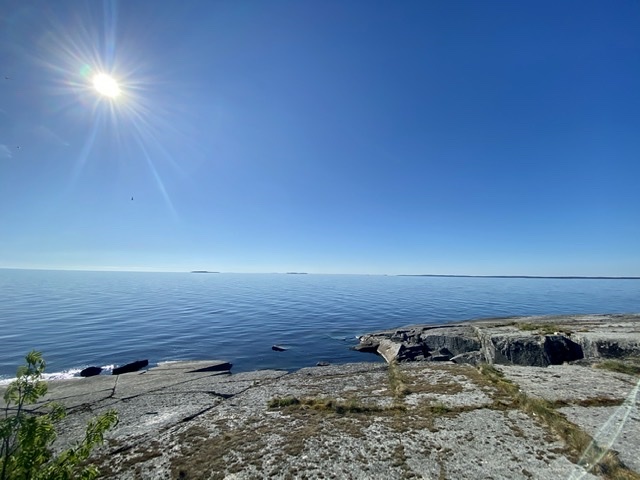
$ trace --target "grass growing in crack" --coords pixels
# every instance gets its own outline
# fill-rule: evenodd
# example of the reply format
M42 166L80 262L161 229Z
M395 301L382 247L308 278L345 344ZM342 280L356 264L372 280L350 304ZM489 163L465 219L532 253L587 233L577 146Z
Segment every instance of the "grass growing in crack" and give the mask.
M596 369L597 368L603 369L619 373L622 373L635 376L640 376L640 364L638 365L629 362L625 362L616 360L606 360L595 365Z
M267 405L270 408L287 408L304 409L329 412L334 412L338 414L359 413L373 413L405 410L405 407L397 405L385 407L381 407L374 405L366 405L359 402L355 399L351 399L343 401L328 397L318 398L305 398L299 399L295 397L285 397L281 398L277 397L270 400Z
M501 393L507 396L511 401L515 400L520 393L519 391L519 387L509 380L505 378L502 372L492 365L484 364L479 367L479 370L483 377Z
M393 361L389 364L388 369L389 388L393 396L397 399L399 399L411 393L410 389L407 385L407 378L401 370L398 362Z
M571 459L590 472L601 475L610 480L640 480L640 475L630 470L622 463L614 452L599 447L590 435L568 420L554 408L554 403L541 399L529 397L520 391L514 383L505 378L501 371L490 365L482 365L480 369L481 374L492 384L512 399L513 404L525 412L537 418L560 437L564 441Z
M526 331L534 331L538 334L543 335L553 335L557 333L562 334L569 336L572 334L571 330L560 326L554 323L545 323L541 324L533 323L528 323L515 323L515 325L519 330Z

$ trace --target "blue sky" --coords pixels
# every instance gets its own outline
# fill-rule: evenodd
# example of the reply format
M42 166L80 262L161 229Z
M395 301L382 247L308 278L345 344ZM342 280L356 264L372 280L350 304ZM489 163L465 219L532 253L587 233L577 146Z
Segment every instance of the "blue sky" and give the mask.
M8 0L0 10L0 267L268 272L577 275L640 275L640 3L635 1L437 2L345 1L153 1L101 2ZM113 100L101 95L92 86L93 77L102 71L118 81L122 94Z

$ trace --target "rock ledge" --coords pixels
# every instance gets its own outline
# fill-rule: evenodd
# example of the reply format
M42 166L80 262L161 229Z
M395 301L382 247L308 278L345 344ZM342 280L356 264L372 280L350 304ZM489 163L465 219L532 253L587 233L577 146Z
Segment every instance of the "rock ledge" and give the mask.
M588 315L523 317L495 320L482 320L442 326L416 325L363 335L355 349L380 354L387 362L428 361L452 361L456 363L483 363L507 365L542 366L556 365L581 360L589 362L605 358L617 359L632 356L640 356L640 314L618 314L614 315Z

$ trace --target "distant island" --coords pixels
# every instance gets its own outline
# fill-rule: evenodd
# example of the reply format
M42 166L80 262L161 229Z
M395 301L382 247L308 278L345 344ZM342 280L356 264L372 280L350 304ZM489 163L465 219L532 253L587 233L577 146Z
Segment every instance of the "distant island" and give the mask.
M291 275L306 275L309 273L305 272L286 272L286 274Z
M640 280L640 277L614 276L538 276L516 275L463 275L441 274L400 274L396 276L427 277L440 277L463 278L504 278L511 279L515 278L528 279L594 279L629 280Z
M219 273L221 272L214 271L199 270L195 270L190 272L191 273L197 273L201 274L212 273Z

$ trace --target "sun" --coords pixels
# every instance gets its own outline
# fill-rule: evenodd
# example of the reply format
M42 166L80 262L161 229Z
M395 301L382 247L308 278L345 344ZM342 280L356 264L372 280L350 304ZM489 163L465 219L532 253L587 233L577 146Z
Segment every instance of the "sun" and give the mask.
M104 73L96 74L93 80L93 85L96 91L102 95L109 98L115 98L119 96L121 92L120 88L118 84L114 78Z

